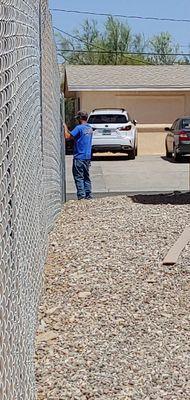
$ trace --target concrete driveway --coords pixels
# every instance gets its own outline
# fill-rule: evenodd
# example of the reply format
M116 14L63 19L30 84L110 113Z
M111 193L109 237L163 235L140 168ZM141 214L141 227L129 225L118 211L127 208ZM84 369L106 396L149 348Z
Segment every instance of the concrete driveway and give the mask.
M94 195L100 196L106 193L109 194L126 193L130 194L137 193L160 193L178 191L190 191L190 174L189 176L190 157L186 158L180 163L174 163L173 161L157 155L153 156L139 156L134 160L129 160L127 156L113 155L106 155L95 156L92 162L91 171L91 175ZM73 194L76 192L72 176L72 156L66 156L67 186L67 190L68 198L74 198Z

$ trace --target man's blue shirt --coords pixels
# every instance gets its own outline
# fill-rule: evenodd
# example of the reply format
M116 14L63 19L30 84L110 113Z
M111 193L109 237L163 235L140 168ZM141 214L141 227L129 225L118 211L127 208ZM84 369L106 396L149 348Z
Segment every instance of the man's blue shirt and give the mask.
M74 138L74 157L75 159L86 160L90 160L91 158L92 139L93 131L90 125L86 123L86 124L77 125L71 132L71 134Z

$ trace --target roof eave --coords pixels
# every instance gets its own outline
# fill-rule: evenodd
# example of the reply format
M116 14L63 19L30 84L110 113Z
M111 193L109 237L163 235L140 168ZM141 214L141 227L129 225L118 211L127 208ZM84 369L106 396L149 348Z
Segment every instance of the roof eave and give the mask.
M86 86L69 85L68 87L68 91L71 92L76 92L83 91L81 92L94 91L125 91L129 92L134 91L143 91L141 92L148 91L159 91L163 92L168 91L190 91L190 87L170 86L165 87L157 86L143 86L145 87L139 86L134 86L130 87L118 86L117 87L113 86L90 86L86 87Z

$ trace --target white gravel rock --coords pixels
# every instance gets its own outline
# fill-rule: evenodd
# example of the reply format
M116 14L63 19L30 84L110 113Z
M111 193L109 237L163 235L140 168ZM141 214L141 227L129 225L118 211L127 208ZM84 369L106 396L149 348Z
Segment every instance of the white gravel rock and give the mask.
M189 378L190 374L189 363L189 284L190 268L189 257L190 245L186 246L176 265L171 267L161 265L162 261L167 252L189 222L189 195L177 195L173 196L137 196L130 199L126 196L105 198L88 201L71 201L66 204L53 232L51 232L49 254L46 265L44 289L40 307L39 324L36 358L37 372L38 400L91 400L95 399L108 400L189 400L190 394Z

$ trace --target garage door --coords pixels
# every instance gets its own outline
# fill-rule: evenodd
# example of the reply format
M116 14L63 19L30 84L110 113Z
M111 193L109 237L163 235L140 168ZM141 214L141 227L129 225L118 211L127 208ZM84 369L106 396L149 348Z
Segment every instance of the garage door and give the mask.
M117 104L121 102L121 105L126 107L134 118L138 120L138 123L145 124L157 124L170 123L179 116L184 115L185 99L183 95L175 96L166 96L162 95L150 96L149 95L145 96L141 95L137 96L131 96L118 95Z

